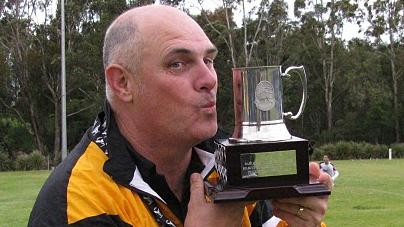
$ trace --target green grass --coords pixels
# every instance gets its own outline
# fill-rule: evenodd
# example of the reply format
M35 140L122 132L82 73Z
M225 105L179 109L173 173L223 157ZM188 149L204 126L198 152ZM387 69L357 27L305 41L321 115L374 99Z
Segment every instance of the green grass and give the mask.
M27 171L25 172L0 172L0 227L18 227L27 226L29 215L41 186L50 173L49 171Z
M404 226L404 159L398 160L375 160L335 161L340 174L329 201L329 207L325 219L328 227L348 227L355 226L371 227L373 226L400 227ZM29 172L0 172L0 227L19 227L26 226L28 218L36 197L39 191L41 186L49 174L49 171L31 171Z
M400 227L404 226L404 159L396 160L372 160L334 161L340 173L329 201L328 209L325 220L329 227L352 226L364 226L368 227L377 226L386 226L390 227L395 226Z

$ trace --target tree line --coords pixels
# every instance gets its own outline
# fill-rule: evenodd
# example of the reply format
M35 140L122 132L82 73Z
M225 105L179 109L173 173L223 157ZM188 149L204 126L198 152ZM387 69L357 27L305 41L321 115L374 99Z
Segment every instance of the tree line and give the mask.
M247 9L251 1L237 0L221 0L221 6L213 11L204 10L200 0L200 13L193 16L220 51L214 63L219 79L218 112L219 124L225 131L232 132L233 122L232 67L281 65L283 70L292 65L304 65L308 78L308 101L303 115L299 120L286 122L292 134L322 143L341 141L354 141L381 144L400 143L403 139L404 133L401 127L404 123L403 91L404 55L403 37L404 15L404 0L378 0L358 5L364 1L346 0L317 1L313 0L294 0L294 20L288 17L288 6L284 0L256 0L257 6ZM49 155L55 164L60 161L61 132L60 81L60 11L53 12L51 0L0 0L0 152L14 158L21 153L29 153L36 150L43 155ZM67 0L66 5L66 60L68 147L72 148L91 124L105 101L102 56L102 41L107 27L117 15L132 7L153 3L153 0ZM296 111L300 105L301 87L299 77L283 78L284 94L284 110ZM347 21L361 25L366 38L344 41L341 34ZM169 4L190 12L184 0L164 0L161 4ZM235 13L242 14L242 25L236 25Z

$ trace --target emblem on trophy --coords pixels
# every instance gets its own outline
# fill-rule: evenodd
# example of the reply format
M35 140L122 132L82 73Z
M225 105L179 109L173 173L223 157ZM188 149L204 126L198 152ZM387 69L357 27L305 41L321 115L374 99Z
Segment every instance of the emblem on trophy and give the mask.
M268 81L262 81L256 86L255 95L255 100L254 102L257 108L262 111L268 111L275 107L274 90L273 85Z
M208 195L215 202L246 200L258 200L276 198L323 195L331 194L327 186L319 183L309 185L309 173L308 140L292 136L285 125L284 118L295 120L299 118L303 112L307 98L307 79L303 66L292 66L282 72L281 66L264 66L262 67L233 68L233 85L235 120L234 130L231 138L224 140L215 141L215 168L219 175L219 181L215 183L206 183ZM282 100L283 96L282 83L282 77L289 76L291 71L295 71L299 74L302 85L302 100L297 114L283 111Z

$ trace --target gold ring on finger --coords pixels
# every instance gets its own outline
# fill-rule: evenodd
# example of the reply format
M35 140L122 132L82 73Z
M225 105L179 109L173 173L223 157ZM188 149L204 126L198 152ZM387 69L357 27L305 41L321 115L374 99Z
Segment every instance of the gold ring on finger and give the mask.
M302 217L302 216L304 209L303 207L299 207L299 209L298 209L296 214L297 214L298 217Z

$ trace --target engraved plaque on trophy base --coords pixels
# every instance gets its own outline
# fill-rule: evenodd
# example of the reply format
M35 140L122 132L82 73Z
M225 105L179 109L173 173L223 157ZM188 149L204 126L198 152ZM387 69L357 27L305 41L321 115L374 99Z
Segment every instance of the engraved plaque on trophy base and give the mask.
M219 181L215 183L206 182L207 195L216 203L227 201L251 201L278 198L325 195L329 195L330 191L325 184L309 184L308 141L297 137L291 139L283 141L266 142L255 142L231 143L231 140L225 140L217 141L215 155L216 169L219 175Z

